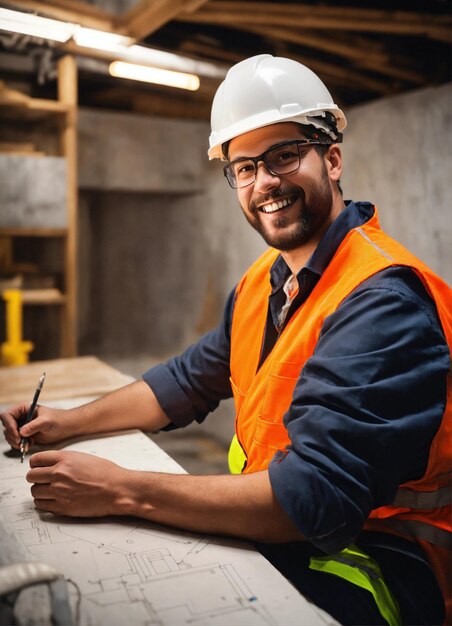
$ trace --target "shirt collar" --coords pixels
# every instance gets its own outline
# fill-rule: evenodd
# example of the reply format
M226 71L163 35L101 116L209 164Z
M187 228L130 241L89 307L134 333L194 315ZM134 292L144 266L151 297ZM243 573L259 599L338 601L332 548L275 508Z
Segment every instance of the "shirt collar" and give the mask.
M300 271L297 276L298 278L304 272L308 271L320 277L328 265L342 241L350 230L364 224L373 216L375 209L374 205L368 202L354 202L349 200L345 202L345 208L329 227L323 236L317 247L305 265ZM291 273L291 271L281 255L279 255L270 269L270 280L272 288L272 293L278 291L284 284Z

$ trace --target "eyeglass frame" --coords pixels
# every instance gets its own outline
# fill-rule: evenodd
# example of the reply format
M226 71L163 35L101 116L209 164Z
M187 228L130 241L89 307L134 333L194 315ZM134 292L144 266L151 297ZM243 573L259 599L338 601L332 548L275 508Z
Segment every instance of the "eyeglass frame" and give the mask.
M263 162L268 172L275 176L283 176L295 172L300 166L302 157L300 153L300 146L324 145L329 146L333 145L336 142L330 141L323 141L307 139L302 139L300 140L291 140L274 145L256 157L241 157L226 164L223 169L223 173L227 180L231 188L235 189L244 188L254 183L256 179L259 163ZM276 172L270 168L266 160L267 153L272 151L290 145L297 145L298 155L298 164L294 169L287 172L281 173ZM238 180L227 174L231 171L230 167L243 161L251 161L254 165L254 179L243 185L234 185L232 181L233 179Z

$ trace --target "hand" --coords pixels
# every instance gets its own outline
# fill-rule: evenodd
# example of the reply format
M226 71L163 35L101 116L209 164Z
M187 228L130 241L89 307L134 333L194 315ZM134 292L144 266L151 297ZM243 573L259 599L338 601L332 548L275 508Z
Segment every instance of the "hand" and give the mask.
M55 514L82 517L96 517L120 514L119 484L123 483L120 479L123 474L129 472L110 461L83 452L68 451L46 451L36 453L30 457L30 470L26 476L26 480L33 484L31 491L36 506L39 510L51 512Z
M4 413L0 414L0 418L4 427L3 431L6 439L12 448L18 449L20 445L20 441L21 437L25 437L30 440L29 443L46 444L55 442L65 438L71 435L65 417L67 411L60 409L54 409L37 405L33 419L26 425L20 427L20 420L26 417L30 404L21 403L11 408Z

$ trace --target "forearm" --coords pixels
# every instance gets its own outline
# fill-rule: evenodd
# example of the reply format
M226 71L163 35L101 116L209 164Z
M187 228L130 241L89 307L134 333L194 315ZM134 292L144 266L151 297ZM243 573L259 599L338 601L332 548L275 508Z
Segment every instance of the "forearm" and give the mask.
M88 404L67 411L68 426L72 435L82 435L110 431L124 430L135 428L145 431L156 431L167 425L170 421L161 408L157 401L153 392L145 382L137 381L104 396Z
M132 515L176 527L198 532L227 535L265 542L284 542L304 539L274 497L267 471L244 475L198 476L135 472L124 470L117 484L117 492L114 504L114 513L122 515Z

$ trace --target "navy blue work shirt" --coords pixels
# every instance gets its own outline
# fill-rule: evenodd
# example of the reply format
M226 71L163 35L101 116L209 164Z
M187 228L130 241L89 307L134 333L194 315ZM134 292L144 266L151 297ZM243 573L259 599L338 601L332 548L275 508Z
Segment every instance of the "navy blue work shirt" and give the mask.
M295 388L291 405L283 420L291 441L287 454L276 454L269 466L270 481L277 500L306 538L325 552L333 553L349 545L358 535L371 510L392 502L399 485L406 481L420 478L426 470L431 442L439 427L446 404L446 378L450 365L450 355L434 304L416 274L411 269L395 266L380 272L365 281L347 297L334 313L325 320L314 354L305 364ZM179 356L149 370L143 376L175 428L195 421L201 422L224 399L232 396L229 378L230 341L235 295L234 289L228 297L222 322ZM371 203L348 202L344 210L329 227L309 261L298 274L299 291L288 312L285 324L308 297L349 229L365 224L375 212ZM280 255L271 269L269 278L272 286L266 328L255 328L254 332L263 333L261 364L277 340L277 316L286 299L282 288L291 271Z

